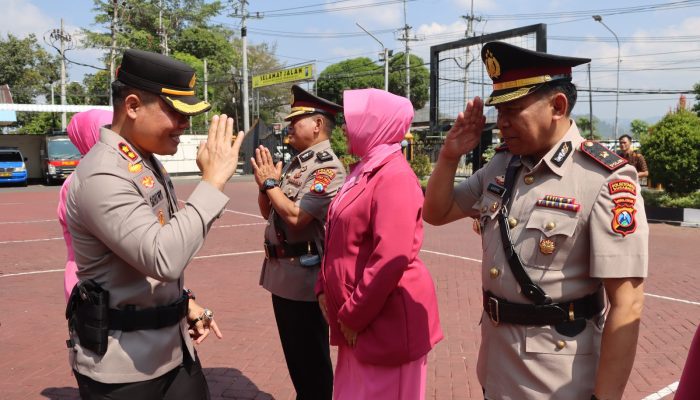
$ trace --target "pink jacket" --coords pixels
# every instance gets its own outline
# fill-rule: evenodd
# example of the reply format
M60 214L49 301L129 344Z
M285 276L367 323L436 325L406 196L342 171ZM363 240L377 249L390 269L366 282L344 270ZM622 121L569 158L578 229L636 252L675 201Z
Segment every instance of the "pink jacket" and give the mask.
M359 333L354 351L359 361L370 364L393 366L413 361L426 354L443 336L440 326L435 289L429 272L418 256L423 240L422 208L423 195L416 177L401 152L393 152L357 178L357 182L333 202L326 227L325 252L316 293L325 292L331 333L331 344L338 345L345 342L337 320ZM378 132L385 120L395 121L396 115L369 115L383 110L369 107L362 115L372 119ZM350 137L352 112L346 108L346 118Z
M67 128L68 135L73 144L77 147L81 154L85 155L89 150L99 139L99 128L103 125L111 124L112 118L112 112L103 110L89 110L87 111L78 113L73 116ZM58 220L61 225L67 249L67 259L64 274L64 294L67 301L74 286L78 280L76 275L77 271L72 244L72 239L66 225L65 214L66 214L65 205L66 197L72 176L71 174L64 182L59 193L59 201L57 209Z

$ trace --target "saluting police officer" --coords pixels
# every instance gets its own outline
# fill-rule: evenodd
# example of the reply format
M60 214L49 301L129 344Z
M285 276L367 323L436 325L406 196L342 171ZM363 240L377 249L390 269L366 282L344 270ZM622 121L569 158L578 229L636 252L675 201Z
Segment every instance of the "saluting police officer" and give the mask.
M282 347L293 384L299 400L331 399L332 393L333 375L330 357L327 322L321 312L314 290L323 253L326 215L329 204L344 182L345 174L343 166L331 149L329 138L335 125L336 114L342 110L341 106L307 92L295 84L292 88L293 98L291 112L284 120L289 121L288 132L289 143L298 153L282 171L282 162L274 164L269 150L262 146L256 150L255 157L251 159L256 181L260 188L258 203L262 216L268 220L264 239L265 257L259 283L272 293L272 303Z
M648 262L648 228L635 169L604 146L584 139L570 115L576 100L576 88L571 82L572 67L591 60L538 53L500 42L485 43L481 55L495 89L484 104L497 107L497 124L505 143L487 165L453 188L454 175L460 156L476 147L485 121L482 100L477 97L469 103L449 131L427 188L423 216L428 223L439 225L468 216L476 217L483 244L482 272L483 299L482 336L477 369L486 399L620 399L631 371L636 350L643 299L643 284ZM610 305L605 322L605 293Z
M190 335L199 343L213 330L221 338L212 312L195 305L191 291L184 291L184 269L201 246L214 221L220 216L229 199L221 190L236 169L242 134L232 143L233 120L223 115L213 117L207 141L201 144L196 158L203 177L181 210L178 206L173 185L166 171L153 155L176 154L180 136L189 125L189 117L207 111L211 106L195 97L195 71L187 65L163 55L137 50L127 50L112 84L114 115L112 125L101 128L100 139L86 155L74 173L67 197L67 224L72 238L80 283L74 289L67 312L70 332L70 361L83 399L209 399L209 392Z

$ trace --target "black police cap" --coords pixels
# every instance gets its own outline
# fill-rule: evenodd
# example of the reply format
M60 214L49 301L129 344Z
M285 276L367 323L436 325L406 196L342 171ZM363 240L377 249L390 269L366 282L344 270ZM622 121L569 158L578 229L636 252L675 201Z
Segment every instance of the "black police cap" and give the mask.
M160 95L166 103L180 113L189 116L197 115L207 111L211 108L210 104L199 99L195 94L195 88L196 79L195 70L188 65L182 62L161 54L128 48L124 53L121 64L117 70L116 79L126 85Z
M306 91L297 85L293 85L291 89L293 97L290 114L285 117L285 121L288 121L300 115L321 113L332 119L335 119L337 113L342 112L343 108L337 104L320 97L314 95Z
M522 48L503 42L489 42L484 45L481 52L481 56L490 77L493 81L493 91L485 101L485 105L495 105L515 100L530 94L548 82L560 80L571 80L572 67L590 62L589 58L577 58L543 53Z

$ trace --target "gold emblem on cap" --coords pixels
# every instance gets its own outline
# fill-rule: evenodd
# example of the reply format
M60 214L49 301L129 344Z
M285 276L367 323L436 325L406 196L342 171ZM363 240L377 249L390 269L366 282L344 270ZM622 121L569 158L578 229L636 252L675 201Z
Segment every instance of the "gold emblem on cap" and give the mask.
M194 88L196 81L196 74L193 74L193 75L188 85L189 88Z
M501 71L500 64L491 52L488 49L485 54L486 56L485 62L487 69L488 74L491 79L496 79L500 77Z
M549 239L542 239L539 244L539 248L542 254L548 255L553 253L555 251L556 247L555 243L551 240Z

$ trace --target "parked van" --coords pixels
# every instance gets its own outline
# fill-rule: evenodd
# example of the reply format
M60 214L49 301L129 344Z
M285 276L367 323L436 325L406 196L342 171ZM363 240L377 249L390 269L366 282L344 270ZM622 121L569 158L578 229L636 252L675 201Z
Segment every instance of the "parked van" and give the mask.
M0 147L0 183L12 183L19 184L23 186L27 186L27 171L26 164L27 158L23 156L20 150L16 147Z
M42 144L41 152L42 166L42 173L44 177L44 181L48 185L65 180L76 168L82 155L72 142L64 131L46 134L45 140Z

